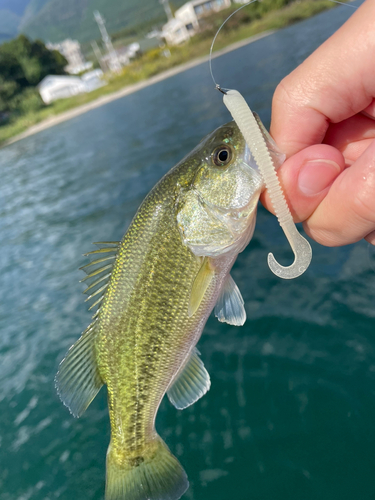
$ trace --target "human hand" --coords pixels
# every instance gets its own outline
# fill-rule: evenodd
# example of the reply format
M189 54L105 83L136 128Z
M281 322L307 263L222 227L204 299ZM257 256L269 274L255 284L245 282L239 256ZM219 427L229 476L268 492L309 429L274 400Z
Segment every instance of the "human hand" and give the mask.
M321 46L302 64L280 83L274 94L272 110L271 134L282 151L286 153L288 158L278 171L290 209L296 221L304 221L304 227L308 235L323 245L334 246L352 243L363 238L375 245L375 140L375 26L375 0L367 0L339 30ZM266 192L261 198L267 209L273 210Z

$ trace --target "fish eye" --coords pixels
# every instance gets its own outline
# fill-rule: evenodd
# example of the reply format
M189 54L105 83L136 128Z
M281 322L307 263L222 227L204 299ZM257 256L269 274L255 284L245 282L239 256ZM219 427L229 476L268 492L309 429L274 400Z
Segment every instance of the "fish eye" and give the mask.
M233 155L232 156L232 151L230 147L226 145L221 145L214 150L212 154L213 161L215 165L220 166L224 166L228 164L231 160Z

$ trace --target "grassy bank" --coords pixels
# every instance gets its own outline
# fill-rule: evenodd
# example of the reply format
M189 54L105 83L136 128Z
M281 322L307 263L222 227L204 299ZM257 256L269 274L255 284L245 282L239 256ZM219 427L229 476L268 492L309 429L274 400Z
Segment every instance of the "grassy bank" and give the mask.
M176 66L209 53L209 49L214 35L224 16L228 16L231 11L227 10L211 19L209 29L193 38L183 46L170 48L170 57L163 56L161 49L155 49L147 53L124 69L120 75L114 76L110 79L107 85L88 94L79 95L71 98L59 100L35 112L21 116L0 127L0 144L21 133L30 127L49 118L96 99L101 96L115 92L127 86L138 82ZM324 10L335 7L335 4L328 0L301 0L290 4L284 8L266 13L259 19L254 19L246 12L251 6L244 8L232 18L232 22L222 30L215 43L215 50L219 50L231 44L269 30L279 29L293 23L310 17Z

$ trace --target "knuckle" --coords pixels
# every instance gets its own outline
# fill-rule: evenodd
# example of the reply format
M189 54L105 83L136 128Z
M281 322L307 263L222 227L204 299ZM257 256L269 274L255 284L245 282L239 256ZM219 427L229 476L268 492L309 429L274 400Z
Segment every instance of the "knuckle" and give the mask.
M292 101L291 91L291 87L288 85L287 80L288 77L285 77L277 86L274 93L273 98L273 104L284 104L288 103Z
M308 80L299 80L295 75L295 70L291 73L283 78L276 88L273 97L273 104L276 104L293 108L297 108L307 106L310 104L310 93L309 89L310 85Z

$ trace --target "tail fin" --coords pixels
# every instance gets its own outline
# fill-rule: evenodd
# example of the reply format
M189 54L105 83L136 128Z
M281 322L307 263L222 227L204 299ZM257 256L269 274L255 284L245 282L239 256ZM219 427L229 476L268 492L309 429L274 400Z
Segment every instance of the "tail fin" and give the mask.
M155 450L147 457L138 457L134 459L132 464L119 465L115 457L110 443L108 450L107 457L106 491L105 500L178 500L185 492L188 488L189 484L186 474L179 462L171 453L162 439L157 437L155 443Z

